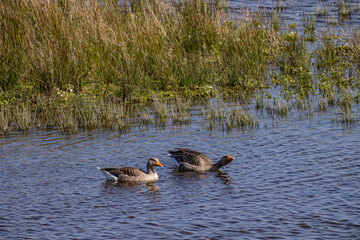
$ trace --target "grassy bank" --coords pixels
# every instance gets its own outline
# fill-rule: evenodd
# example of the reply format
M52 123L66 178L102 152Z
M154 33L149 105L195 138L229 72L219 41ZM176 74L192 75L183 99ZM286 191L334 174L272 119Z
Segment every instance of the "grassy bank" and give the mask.
M216 83L225 86L238 85L253 89L264 75L265 64L270 47L267 42L270 32L255 26L253 22L242 22L238 26L226 20L226 14L221 4L216 2L207 4L203 1L186 1L180 4L166 4L161 1L134 1L130 6L125 3L114 4L118 1L105 1L103 5L95 1L50 1L19 0L7 1L1 5L1 32L2 36L1 47L1 89L5 99L19 98L32 100L39 94L53 97L59 89L65 90L71 88L77 94L93 95L97 97L108 97L122 101L140 99L154 91L162 90L171 91Z
M223 1L209 1L197 0L168 3L161 1L133 1L129 4L117 1L106 1L102 4L97 1L51 1L17 0L2 2L0 6L0 135L13 130L27 131L34 127L56 128L61 132L75 132L82 129L112 128L123 131L129 118L137 115L129 103L144 102L150 99L172 96L211 96L228 92L238 95L251 96L255 92L263 92L271 86L280 89L284 101L301 100L320 97L328 102L321 107L342 102L344 98L351 102L356 101L359 88L360 32L355 32L343 38L325 31L320 37L314 35L313 19L304 17L303 26L285 25L276 16L282 12L280 7L269 19L260 13L250 13L245 9L240 17L230 17ZM255 126L256 122L246 113L235 113L224 109L209 115L208 120L214 122L225 121L226 128L240 126L246 123ZM170 113L160 104L153 106L157 114L156 122L165 121L164 114L171 114L171 122L188 122L190 118L187 108L179 100L177 108ZM143 124L152 121L148 115L149 110L141 111ZM280 103L274 100L274 106L262 103L274 113ZM221 111L233 115L234 119L221 118ZM314 51L305 47L311 41L317 44ZM348 99L342 95L351 91L356 94Z

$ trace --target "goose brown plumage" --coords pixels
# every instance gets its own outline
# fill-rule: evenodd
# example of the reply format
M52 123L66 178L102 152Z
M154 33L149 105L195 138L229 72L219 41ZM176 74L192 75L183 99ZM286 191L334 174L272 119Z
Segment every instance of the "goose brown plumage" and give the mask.
M163 167L163 166L156 157L152 157L148 160L147 167L147 172L144 171L134 167L123 167L97 168L106 176L107 180L111 180L121 182L139 182L154 181L158 180L158 175L153 167L158 166Z
M169 150L170 156L175 162L177 166L177 171L195 171L199 172L210 171L216 171L231 162L234 158L227 155L221 158L218 162L214 164L209 157L199 152L188 149L182 148L174 148L177 150Z

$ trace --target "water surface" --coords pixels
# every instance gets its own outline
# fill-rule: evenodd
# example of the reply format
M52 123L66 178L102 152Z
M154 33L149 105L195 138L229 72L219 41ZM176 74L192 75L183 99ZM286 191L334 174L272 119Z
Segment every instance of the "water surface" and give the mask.
M0 239L108 239L112 238L185 239L360 239L360 132L357 126L347 127L331 121L332 114L316 114L310 118L295 114L285 118L270 118L259 114L260 128L246 130L236 129L227 133L220 129L212 131L203 130L194 122L186 127L177 126L160 129L153 128L132 131L124 136L115 132L87 133L65 136L55 131L38 131L27 135L17 134L1 139L0 152ZM175 172L166 151L175 147L187 147L200 151L217 160L226 154L233 156L235 160L220 171L200 174ZM149 156L159 157L165 168L158 168L159 181L149 184L110 184L96 167L121 166L133 166L144 168Z

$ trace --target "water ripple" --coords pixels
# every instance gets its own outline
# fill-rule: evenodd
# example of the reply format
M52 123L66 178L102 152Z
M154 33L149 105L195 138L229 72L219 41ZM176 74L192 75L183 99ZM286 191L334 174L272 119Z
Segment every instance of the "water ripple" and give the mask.
M98 239L111 238L115 235L136 239L142 236L166 239L360 239L360 165L359 130L354 130L350 133L342 134L342 130L331 124L313 125L313 129L307 127L307 118L271 127L225 135L222 131L196 132L191 128L183 130L170 129L159 132L153 129L128 134L124 137L116 137L108 133L84 134L62 137L55 132L42 132L32 135L14 136L1 143L0 188L0 234L3 238L20 239ZM175 147L191 147L205 153L215 160L227 153L237 158L219 172L199 173L175 173L166 151ZM103 175L97 170L96 166L135 166L144 169L148 156L157 156L165 167L157 170L160 180L154 183L118 184L106 182Z

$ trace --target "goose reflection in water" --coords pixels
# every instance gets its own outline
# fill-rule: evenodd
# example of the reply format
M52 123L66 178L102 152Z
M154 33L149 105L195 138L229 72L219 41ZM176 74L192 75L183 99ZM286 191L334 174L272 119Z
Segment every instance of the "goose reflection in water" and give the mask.
M135 190L133 189L141 190L145 189L150 192L159 192L160 188L158 187L156 182L115 182L107 181L103 183L103 185L104 189L108 191L109 190L114 190L114 189L118 190L123 188L124 189L131 190L129 189Z

